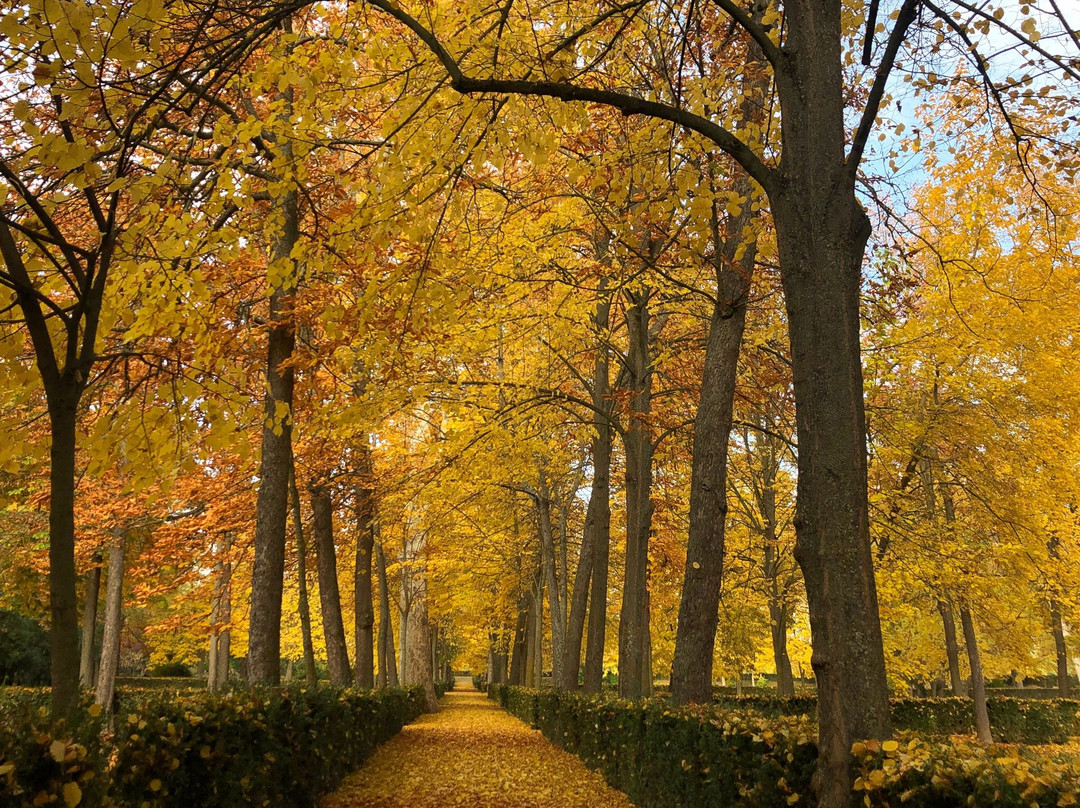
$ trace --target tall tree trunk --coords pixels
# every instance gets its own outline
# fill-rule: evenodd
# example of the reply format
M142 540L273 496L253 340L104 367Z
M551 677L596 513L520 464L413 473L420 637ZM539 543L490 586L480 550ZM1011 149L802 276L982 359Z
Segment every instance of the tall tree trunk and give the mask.
M298 603L298 609L301 626L305 673L305 683L308 688L316 688L318 681L318 677L314 650L307 571L307 543L303 522L300 497L295 474L295 459L290 453L289 492L292 518L297 549Z
M954 612L951 605L945 598L937 601L939 611L942 617L948 666L950 675L950 685L954 696L964 696L968 694L962 678L959 661L959 649L956 632Z
M541 687L543 666L542 658L543 636L543 603L544 583L541 571L543 567L539 567L531 593L530 602L530 635L527 678L527 686L537 688Z
M525 677L527 650L529 638L528 632L529 610L527 593L519 599L517 619L512 650L508 684L516 686L525 686Z
M374 686L374 610L372 592L372 554L374 546L374 532L375 510L371 454L366 435L361 438L361 459L360 468L361 480L355 488L356 502L357 537L354 584L355 600L355 664L356 686L368 690Z
M599 348L594 377L593 393L595 434L592 443L593 475L587 519L591 515L594 522L586 524L593 546L591 588L589 599L588 630L585 659L584 688L586 693L599 693L602 688L607 619L611 516L610 501L610 482L612 431L610 416L609 361L609 350L605 341ZM607 329L608 323L606 313L603 320L598 319L598 330L603 334Z
M722 234L717 203L713 202L711 223L717 291L707 339L702 380L694 423L687 551L672 668L671 691L675 703L706 703L712 699L713 662L725 544L728 437L731 431L739 354L745 325L747 297L756 259L756 241L747 242L743 234L751 222L754 196L759 195L748 176L740 175L733 190L745 199L736 215L726 214ZM756 71L750 80L742 111L747 120L760 120L762 107L759 98L767 89L766 71ZM759 48L752 46L749 56L752 61L765 62Z
M648 567L648 542L652 516L651 492L653 451L651 431L648 421L651 408L651 384L649 290L626 294L630 305L626 313L629 344L626 361L629 381L630 403L625 436L626 545L623 596L620 612L619 635L619 695L624 698L639 698L645 694L644 670L646 647L646 599Z
M109 549L104 634L95 693L95 703L108 711L112 709L119 663L123 617L123 593L125 542L125 535L121 532L115 539Z
M78 617L74 555L75 534L74 515L76 434L78 387L64 384L67 390L50 390L48 397L51 436L50 459L49 553L51 683L52 687L52 708L55 715L65 715L77 705L79 696L79 664Z
M788 172L835 172L834 190L823 197L818 188L820 181L791 183L790 192L774 194L773 207L789 326L799 447L796 518L796 557L805 578L819 706L819 766L815 786L821 808L850 805L852 780L850 746L858 738L885 738L891 730L878 602L869 534L866 461L866 434L859 338L859 289L862 255L870 229L868 218L856 200L843 166L844 135L841 117L835 133L838 161L828 163L816 149L785 151L783 160ZM784 109L785 126L790 114L816 115L810 103L802 113Z
M591 448L593 471L583 533L582 548L574 581L568 623L564 669L573 671L572 681L566 681L571 690L577 688L588 605L591 596L592 604L591 611L598 614L600 624L594 628L591 617L589 623L591 643L597 647L591 659L587 647L584 675L586 692L598 692L603 673L603 650L606 610L607 569L610 537L610 463L611 437L609 381L610 354L607 334L610 319L611 297L606 292L606 279L602 279L600 289L602 296L592 320L598 336L592 384L593 425L594 431ZM590 682L590 658L594 668L594 682ZM604 570L598 569L601 552Z
M540 485L534 497L537 510L538 527L542 554L542 562L550 612L552 644L553 685L559 689L567 689L566 678L562 665L565 659L565 604L561 597L562 590L558 578L555 555L554 534L551 519L551 504L550 493L542 475Z
M229 678L231 622L231 581L232 565L229 559L232 543L232 533L226 530L221 549L222 558L215 566L215 579L211 616L211 633L209 655L208 690L219 691L227 686Z
M281 231L271 251L268 274L272 281L270 301L266 380L265 415L259 471L249 625L249 682L275 684L280 683L280 636L290 472L291 467L292 411L295 374L290 362L295 346L295 325L290 308L297 288L298 269L291 253L299 240L299 211L297 190L293 189L272 200L274 215L281 219ZM288 161L292 158L291 144L286 140L277 147ZM290 90L285 93L287 109L292 107Z
M398 679L392 621L390 611L390 600L385 557L381 542L375 542L375 550L376 572L379 586L380 608L380 615L378 643L379 647L379 687L398 687Z
M977 738L982 743L992 743L992 735L988 712L984 679L981 662L981 655L978 647L973 620L970 610L966 604L962 603L960 607L960 616L971 673L971 687L974 704Z
M86 689L93 688L95 680L94 658L98 605L100 594L101 568L102 558L100 552L95 552L92 559L92 565L86 574L80 661L80 686Z
M316 551L322 622L331 684L338 686L347 686L352 680L341 609L336 553L334 544L333 503L329 488L324 484L319 483L311 485L310 494L313 516L313 533Z
M420 585L414 595L407 619L409 624L407 635L409 646L403 678L404 685L418 684L423 686L425 694L425 711L429 713L439 713L438 701L434 688L434 675L431 650L431 628L428 618L426 590L426 582L420 577L414 582Z
M1071 690L1069 675L1068 657L1060 605L1056 599L1050 599L1050 617L1055 648L1058 692L1059 698L1071 698Z

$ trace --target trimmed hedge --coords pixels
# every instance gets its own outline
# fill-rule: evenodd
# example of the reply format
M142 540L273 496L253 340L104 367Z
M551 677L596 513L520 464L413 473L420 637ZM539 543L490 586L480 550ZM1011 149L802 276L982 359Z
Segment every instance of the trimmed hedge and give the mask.
M420 689L364 692L334 689L267 688L225 693L149 691L125 698L113 734L103 735L100 710L85 706L73 724L51 722L39 695L5 694L0 709L0 808L46 804L159 808L230 808L244 806L314 806L319 796L332 789L377 747L423 711L423 695Z
M1004 743L1031 744L1065 743L1071 737L1080 736L1080 699L1025 699L1006 696L993 696L988 699L988 709L995 739ZM947 697L935 699L894 699L890 701L893 724L896 729L913 731L925 735L967 735L975 732L972 702L967 698ZM721 696L713 698L713 704L725 708L749 709L767 716L800 715L813 715L818 707L816 695L802 695L786 698L768 695L750 695L741 697Z
M686 806L757 808L790 805L816 805L810 782L817 762L816 727L810 715L764 715L749 709L717 706L676 708L660 700L629 702L608 697L492 685L488 695L524 721L536 726L551 740L575 754L643 808ZM858 743L853 749L856 785L870 808L904 805L916 808L948 808L971 805L1040 806L1070 805L1080 790L1080 755L1064 750L1050 753L1000 745L981 747L971 744L921 739L908 732L898 741Z

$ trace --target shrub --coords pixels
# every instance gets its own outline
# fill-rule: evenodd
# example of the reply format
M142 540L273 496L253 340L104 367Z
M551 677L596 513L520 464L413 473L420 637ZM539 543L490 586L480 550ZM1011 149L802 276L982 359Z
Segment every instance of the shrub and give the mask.
M50 653L47 633L39 624L27 617L8 610L0 610L0 684L28 686L40 686L48 684L50 675Z
M995 739L1003 743L1034 744L1062 743L1080 734L1080 699L1024 699L1005 696L988 697L988 709ZM939 736L974 734L973 702L968 698L948 697L935 699L894 699L890 700L893 725L898 730L911 730L923 735ZM772 695L751 695L742 697L722 696L714 697L713 704L721 707L749 709L766 716L813 715L817 707L816 695L805 695L783 698Z
M82 711L72 725L51 722L37 695L5 693L0 715L0 808L51 803L84 805L206 808L272 805L311 806L375 749L423 710L423 695L420 689L366 692L332 689L269 688L228 693L147 691L131 694L125 699L113 735L102 737L100 713L93 708Z
M758 711L713 705L697 708L676 708L658 699L630 703L609 697L492 686L488 694L524 721L539 727L547 737L575 754L643 808L705 806L748 808L816 804L810 785L817 761L816 727L810 715L766 715ZM1080 790L1080 755L1063 749L1052 753L1002 745L986 746L921 738L908 731L898 741L857 743L852 750L858 788L870 808L904 805L913 808L948 808L972 805L1048 806L1071 805Z
M146 677L168 677L187 678L192 677L193 673L187 664L179 661L173 661L160 664L146 672Z

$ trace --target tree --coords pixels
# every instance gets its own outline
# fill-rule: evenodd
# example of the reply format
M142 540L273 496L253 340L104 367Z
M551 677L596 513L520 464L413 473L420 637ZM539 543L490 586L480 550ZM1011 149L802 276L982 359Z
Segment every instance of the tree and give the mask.
M884 737L890 732L886 680L869 532L866 465L866 431L859 335L859 292L863 255L872 227L855 191L859 168L901 51L924 6L931 20L969 52L979 76L988 80L987 63L965 27L947 10L925 0L904 0L883 48L875 55L872 18L865 60L879 62L855 110L845 89L845 68L854 64L854 33L863 26L836 0L795 0L756 17L731 0L667 9L644 2L594 15L575 8L552 19L508 6L486 37L473 27L467 37L455 30L460 14L473 15L473 9L446 10L439 16L412 14L406 7L380 0L369 0L371 5L398 20L430 50L456 90L465 94L519 94L614 106L624 114L653 116L687 128L735 159L767 195L775 224L781 277L785 293L800 447L797 516L797 557L805 577L815 647L814 662L820 705L818 800L825 806L850 804L850 746L857 737ZM650 98L627 93L609 83L600 66L654 56L630 36L610 35L613 19L625 18L624 31L649 34L673 29L676 43L692 43L714 13L742 30L759 45L770 69L782 119L778 140L767 153L758 152L741 128L746 124L733 109L712 110L705 97L657 86ZM981 27L996 24L992 13L956 2L957 15L973 14ZM1076 69L1037 46L1052 68L1075 80ZM478 12L471 25L487 25L488 14ZM508 74L506 52L513 52L515 69ZM458 56L452 51L467 40L468 53ZM854 114L858 122L849 137L847 126ZM1030 44L1029 38L1009 27L1012 34ZM991 98L1004 101L992 85Z

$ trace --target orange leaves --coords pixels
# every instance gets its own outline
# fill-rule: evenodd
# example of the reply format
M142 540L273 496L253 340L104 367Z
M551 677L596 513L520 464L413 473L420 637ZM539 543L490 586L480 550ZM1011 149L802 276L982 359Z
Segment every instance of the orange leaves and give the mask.
M599 774L589 771L576 757L555 747L538 732L506 713L475 691L447 693L440 714L423 716L373 755L370 761L337 792L324 799L321 808L448 808L455 805L470 808L630 808L629 798L606 785Z

